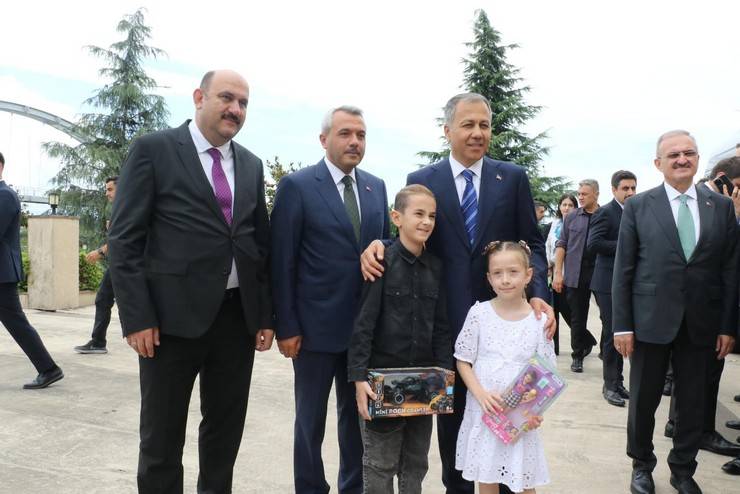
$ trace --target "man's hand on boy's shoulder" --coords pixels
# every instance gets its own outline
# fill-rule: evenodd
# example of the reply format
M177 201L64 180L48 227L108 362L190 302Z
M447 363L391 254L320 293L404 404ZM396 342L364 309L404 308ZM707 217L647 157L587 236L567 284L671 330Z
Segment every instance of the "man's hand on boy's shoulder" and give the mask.
M361 270L364 280L372 282L378 278L382 277L384 271L384 267L382 263L385 251L385 244L380 240L373 240L361 255Z

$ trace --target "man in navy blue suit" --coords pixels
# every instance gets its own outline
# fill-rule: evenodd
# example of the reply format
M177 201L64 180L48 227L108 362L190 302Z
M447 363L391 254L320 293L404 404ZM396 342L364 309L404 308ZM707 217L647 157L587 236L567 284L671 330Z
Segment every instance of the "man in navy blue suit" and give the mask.
M23 277L20 249L20 219L21 211L19 199L15 191L8 186L2 178L5 163L4 156L0 153L0 321L26 354L38 372L38 376L31 382L24 385L24 389L38 389L45 388L64 377L62 370L57 366L48 352L36 330L31 326L22 310L17 290L17 284Z
M272 272L277 321L277 336L280 353L294 361L296 415L294 437L294 478L296 494L328 493L330 488L325 478L321 450L325 428L328 397L334 380L337 404L340 465L338 488L340 493L360 493L362 489L362 449L354 385L347 380L347 350L361 291L360 254L373 239L389 237L388 203L384 181L356 168L364 156L366 130L361 110L350 106L342 106L329 112L323 122L320 137L327 156L318 163L284 177L278 185L272 216Z
M445 135L451 147L450 157L409 174L407 182L425 185L435 194L437 201L437 224L427 244L428 250L443 261L445 286L448 296L448 315L453 345L473 302L490 299L493 295L486 281L487 266L482 251L488 243L495 240L526 241L532 250L532 260L535 272L531 285L531 304L538 316L544 311L548 318L548 336L552 338L555 328L553 311L544 300L548 297L546 277L547 271L544 243L538 228L529 183L523 168L511 163L493 160L486 156L491 138L491 107L486 97L475 93L464 93L452 97L445 107ZM463 478L455 466L456 441L465 406L466 387L457 379L454 400L455 414L437 416L439 450L442 461L442 479L448 494L474 493L474 484ZM362 256L363 276L370 279L382 275L382 242L373 242ZM502 493L510 492L503 484L500 489Z

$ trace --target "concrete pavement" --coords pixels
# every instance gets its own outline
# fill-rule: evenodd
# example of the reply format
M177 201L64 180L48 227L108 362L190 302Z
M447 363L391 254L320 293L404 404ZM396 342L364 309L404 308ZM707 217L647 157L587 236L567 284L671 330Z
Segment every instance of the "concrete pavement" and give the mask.
M136 493L139 399L137 358L120 337L120 328L115 313L111 327L107 355L76 355L71 348L87 342L93 321L94 306L76 310L53 312L30 311L26 312L67 377L44 391L23 391L20 386L34 377L36 372L6 331L0 333L0 493L25 494ZM629 492L630 463L625 454L626 434L626 410L607 405L601 396L601 361L593 354L587 358L583 375L569 372L568 327L564 325L558 367L570 385L564 396L548 411L542 430L552 481L537 492L559 494L571 493L618 494ZM236 493L292 493L292 432L293 428L292 365L274 350L256 357L246 428L235 472L234 489ZM696 478L706 494L740 493L740 478L724 474L719 468L728 458L700 451ZM731 400L740 390L740 355L729 356L721 384L717 428L729 439L735 439L739 432L724 429L724 421L740 414L740 404ZM197 428L200 417L197 387L191 403L184 458L185 492L194 492L198 469ZM674 493L668 482L669 472L665 461L671 442L661 435L667 416L668 400L663 400L656 417L655 449L659 464L654 474L658 494ZM332 491L336 492L337 455L335 417L330 411L324 446L325 467ZM438 456L433 442L424 493L442 494ZM598 311L592 309L590 330L599 337Z

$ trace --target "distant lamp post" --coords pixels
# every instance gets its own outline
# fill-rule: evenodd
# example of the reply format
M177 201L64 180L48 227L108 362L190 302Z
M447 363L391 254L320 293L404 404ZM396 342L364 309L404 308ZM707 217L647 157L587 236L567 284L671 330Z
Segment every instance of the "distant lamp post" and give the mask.
M48 203L50 206L52 210L52 215L56 215L56 210L59 204L60 196L61 195L57 192L50 192L48 195Z

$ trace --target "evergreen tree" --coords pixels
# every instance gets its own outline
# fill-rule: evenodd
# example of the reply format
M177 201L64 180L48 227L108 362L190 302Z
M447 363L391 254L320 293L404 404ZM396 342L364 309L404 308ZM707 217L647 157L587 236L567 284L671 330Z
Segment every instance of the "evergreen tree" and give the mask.
M546 137L546 133L542 132L534 136L529 136L520 129L540 112L541 107L527 104L524 98L530 89L519 75L519 69L507 62L507 52L519 46L515 44L502 45L500 33L492 27L484 10L478 10L474 28L474 40L465 44L471 50L467 58L463 58L464 72L463 90L481 94L490 100L492 112L492 136L487 155L495 159L513 162L525 168L530 181L533 196L553 208L558 198L570 185L565 177L544 177L541 161L549 150L541 143ZM449 155L449 148L446 143L441 152L426 151L417 153L431 163ZM445 120L439 119L443 125Z
M274 161L266 160L266 165L270 178L265 177L265 193L268 212L272 212L277 185L282 177L296 171L303 167L301 162L296 163L290 162L286 168L280 161L278 156L275 156Z
M106 178L118 175L131 141L139 135L167 127L168 112L164 98L150 92L157 87L156 81L147 75L142 65L145 58L156 58L166 54L161 50L150 46L146 43L151 37L151 29L145 24L143 10L139 9L134 14L125 16L117 25L117 32L124 34L123 39L105 48L94 46L86 47L91 54L104 60L107 64L99 70L100 77L109 82L83 102L100 112L82 114L76 123L77 131L88 138L83 142L73 146L58 142L45 143L44 148L50 156L60 158L63 166L52 182L61 190L60 213L80 217L80 242L91 247L101 242L105 231L105 216L107 204L104 193L104 182Z

